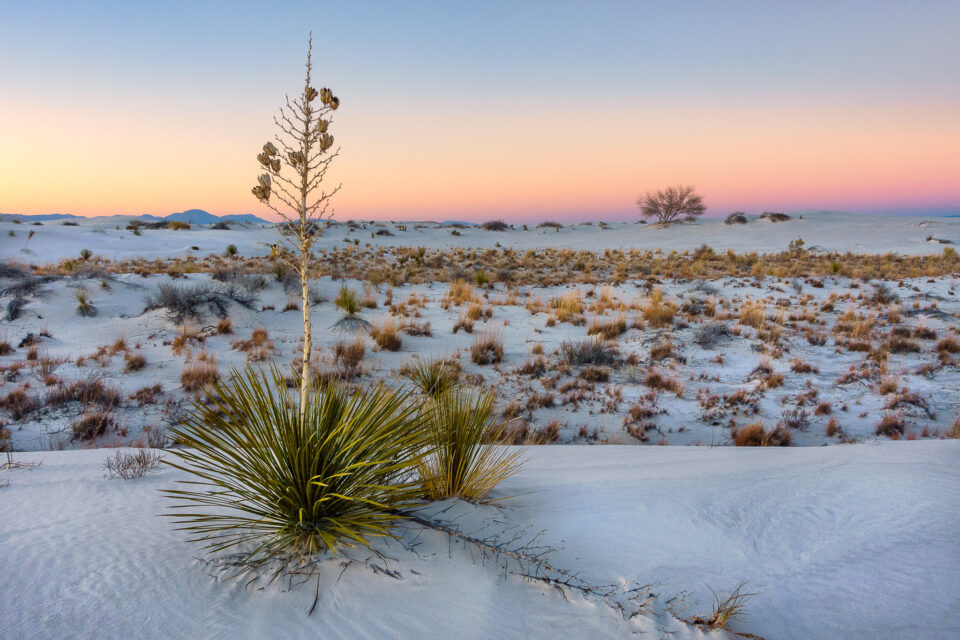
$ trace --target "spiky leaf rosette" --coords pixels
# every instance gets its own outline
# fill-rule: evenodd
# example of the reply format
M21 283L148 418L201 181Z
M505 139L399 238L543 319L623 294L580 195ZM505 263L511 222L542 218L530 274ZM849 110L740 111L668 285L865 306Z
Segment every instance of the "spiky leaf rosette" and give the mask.
M432 397L437 397L454 388L458 382L458 371L444 360L437 359L429 361L416 360L410 364L408 376L416 388L422 393Z
M482 443L500 440L503 430L503 423L495 412L493 395L489 393L470 392L454 387L430 399L424 408L429 444L428 449L420 464L420 472L425 496L432 501L455 497L472 502L485 502L491 491L502 481L514 474L521 466L520 452L513 451L501 445Z
M266 373L252 368L233 373L230 383L217 383L205 400L195 403L180 428L171 429L176 442L187 448L174 450L178 460L169 464L192 475L166 494L177 501L170 513L194 541L204 542L209 552L237 551L242 566L254 567L276 560L283 566L301 564L322 553L356 545L369 546L370 538L392 535L392 522L399 517L395 510L415 504L422 493L412 480L423 444L423 430L415 406L408 402L407 394L379 386L351 392L333 382L311 391L303 422L277 367Z

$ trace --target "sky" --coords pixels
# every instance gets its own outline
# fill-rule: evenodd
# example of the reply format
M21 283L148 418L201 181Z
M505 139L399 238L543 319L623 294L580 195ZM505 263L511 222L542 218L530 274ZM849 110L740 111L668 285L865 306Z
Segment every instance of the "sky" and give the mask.
M329 179L343 186L334 203L338 219L507 220L512 222L634 219L639 194L673 184L694 184L712 214L819 209L883 213L960 213L960 2L846 2L796 1L470 2L57 2L0 0L0 212L156 215L198 207L215 214L248 213L274 217L249 194L259 169L254 156L274 132L273 118L286 95L301 91L308 32L314 32L314 85L330 87L342 101L330 130L341 150Z

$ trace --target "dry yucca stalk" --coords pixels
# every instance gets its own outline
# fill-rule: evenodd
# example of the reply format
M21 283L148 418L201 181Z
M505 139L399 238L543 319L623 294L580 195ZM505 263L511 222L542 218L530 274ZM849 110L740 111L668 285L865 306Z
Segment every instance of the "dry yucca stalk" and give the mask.
M274 122L279 130L274 142L267 142L256 158L266 172L259 175L252 191L255 197L280 216L284 222L279 225L283 245L272 247L272 254L292 267L300 275L304 335L300 377L300 416L304 417L310 377L309 372L312 345L309 288L310 279L318 276L316 260L312 253L314 243L321 230L320 223L332 216L331 199L340 189L339 185L328 191L324 186L324 179L339 151L332 151L333 137L328 131L332 113L339 107L339 100L327 87L318 90L311 86L312 57L312 37L311 33L306 64L306 79L302 93L292 99L288 98Z

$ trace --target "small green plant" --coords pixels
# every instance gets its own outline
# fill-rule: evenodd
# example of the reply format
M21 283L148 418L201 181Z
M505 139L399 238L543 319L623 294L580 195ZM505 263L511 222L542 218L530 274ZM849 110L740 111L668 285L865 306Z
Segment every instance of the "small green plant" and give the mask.
M80 251L80 258L82 261L86 261L90 259L93 255L91 250L85 248Z
M441 359L435 359L428 361L416 360L408 365L408 376L416 388L423 393L431 397L437 397L454 388L458 381L458 370L448 362Z
M79 315L83 317L93 317L97 315L97 310L89 300L89 294L86 289L82 288L75 290L74 294L78 304L76 310Z
M182 426L171 430L175 442L188 448L174 450L177 461L167 463L193 476L165 494L176 501L172 515L193 541L203 542L211 553L236 549L241 566L252 567L279 561L280 570L306 565L320 553L337 551L345 547L368 546L372 537L393 536L392 523L403 516L397 510L418 503L422 490L410 477L418 465L424 440L421 419L406 394L380 386L352 392L334 382L311 388L302 414L277 367L269 373L253 369L234 373L230 384L216 384L206 399L195 403L187 413Z
M355 290L344 284L339 290L336 298L333 303L348 315L353 316L357 315L361 309L361 302L359 293Z
M485 287L488 282L488 278L485 270L481 269L476 272L475 277L475 281L478 287Z
M224 253L225 257L232 257L237 256L238 250L235 244L229 244L226 248Z
M424 494L430 500L440 500L455 497L472 502L484 502L498 484L518 471L522 464L519 452L513 452L501 446L482 444L501 440L504 432L504 424L494 410L494 396L490 393L466 392L460 389L451 389L430 399L423 412L426 418L429 448L420 465Z

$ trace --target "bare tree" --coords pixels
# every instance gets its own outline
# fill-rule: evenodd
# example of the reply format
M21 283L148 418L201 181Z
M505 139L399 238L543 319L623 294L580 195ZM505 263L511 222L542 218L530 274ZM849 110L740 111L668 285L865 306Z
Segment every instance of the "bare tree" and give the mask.
M660 223L669 223L673 221L679 216L683 216L689 219L702 215L706 209L701 195L697 194L693 185L683 185L679 186L673 186L654 192L648 192L636 201L643 217L656 217Z
M332 162L339 155L339 148L331 153L334 138L328 131L332 113L339 107L339 100L329 88L316 89L311 86L312 33L311 32L306 63L306 80L302 93L292 99L288 96L274 122L280 132L275 136L276 145L267 141L257 159L266 172L258 176L258 184L251 190L255 196L283 219L279 229L283 243L273 253L294 269L301 278L301 304L303 319L303 343L300 388L300 414L302 420L306 407L310 376L310 359L312 346L309 286L311 278L316 276L312 248L322 230L320 222L332 216L331 199L340 190L340 184L328 191L323 188L323 181ZM319 97L320 106L314 106Z

